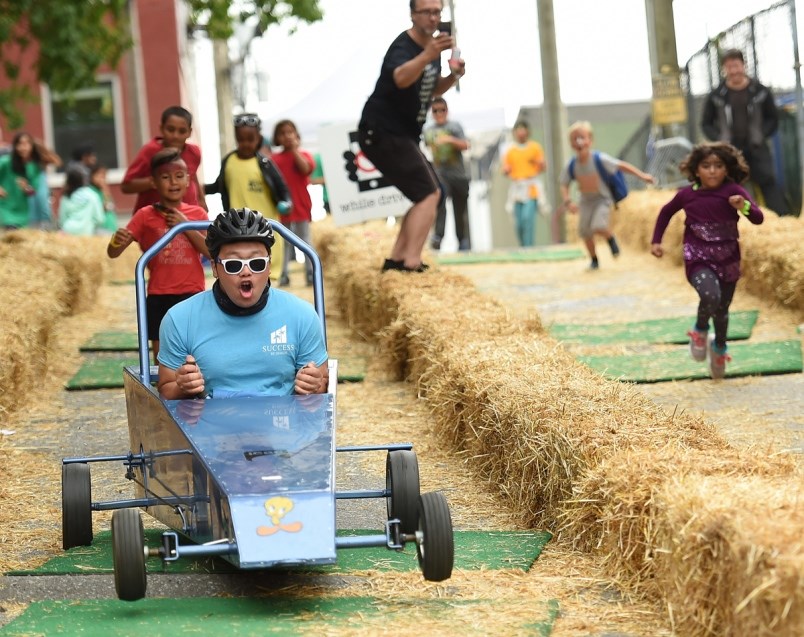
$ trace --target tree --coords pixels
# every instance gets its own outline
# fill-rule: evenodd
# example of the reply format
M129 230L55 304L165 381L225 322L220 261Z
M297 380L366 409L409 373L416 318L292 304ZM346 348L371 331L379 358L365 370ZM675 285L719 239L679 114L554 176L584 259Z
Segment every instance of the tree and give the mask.
M131 44L126 12L127 0L82 0L78 2L59 0L0 0L0 57L3 71L8 81L8 86L0 91L0 115L5 117L10 128L18 128L22 123L21 104L36 100L26 84L19 80L23 54L35 43L39 43L39 52L33 71L40 81L48 84L53 91L68 94L78 89L94 84L96 70L105 63L115 66L123 53Z
M228 39L233 33L233 24L256 18L258 29L264 33L270 25L293 19L311 23L322 19L323 14L318 4L320 0L186 0L191 12L190 20L192 25L206 30L211 39Z
M22 56L33 44L39 44L39 54L33 70L38 80L49 85L52 91L69 95L79 89L94 85L97 70L105 64L115 68L121 57L132 45L128 17L130 0L0 0L0 56L3 71L8 81L6 88L0 89L0 114L7 120L9 128L18 128L22 123L21 105L25 102L33 102L35 97L20 76ZM190 27L201 27L214 39L226 39L233 34L233 24L255 18L262 33L268 26L290 19L312 22L322 19L323 15L317 0L185 0L190 10Z

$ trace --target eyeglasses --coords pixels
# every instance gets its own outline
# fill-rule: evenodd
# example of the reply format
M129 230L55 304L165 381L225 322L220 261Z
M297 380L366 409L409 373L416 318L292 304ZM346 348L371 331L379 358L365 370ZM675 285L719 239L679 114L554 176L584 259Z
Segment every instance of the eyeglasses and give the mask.
M443 113L447 111L447 109L445 108L433 108L432 111L434 113Z
M238 274L242 271L244 266L248 266L252 273L259 273L264 272L270 262L270 257L256 257L249 259L239 259L235 258L227 259L216 259L216 262L222 265L226 274L234 275Z
M431 18L440 18L442 14L442 10L431 10L424 9L420 10L413 10L412 12L413 14L424 15Z
M244 114L234 116L234 127L241 127L245 126L252 127L260 127L261 123L260 118L256 115Z

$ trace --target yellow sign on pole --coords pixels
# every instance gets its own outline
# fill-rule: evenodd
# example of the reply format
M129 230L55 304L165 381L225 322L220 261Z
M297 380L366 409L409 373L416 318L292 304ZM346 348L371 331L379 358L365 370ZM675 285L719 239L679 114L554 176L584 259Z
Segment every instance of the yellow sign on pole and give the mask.
M687 122L687 111L686 100L680 86L678 74L658 74L653 76L652 85L653 83L652 117L654 125L666 125Z

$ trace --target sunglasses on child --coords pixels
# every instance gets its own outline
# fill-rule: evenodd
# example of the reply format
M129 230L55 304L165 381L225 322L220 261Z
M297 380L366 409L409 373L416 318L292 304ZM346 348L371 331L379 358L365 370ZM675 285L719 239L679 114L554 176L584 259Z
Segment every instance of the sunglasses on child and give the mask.
M261 121L259 117L255 115L244 114L242 115L236 115L234 118L234 127L241 127L245 126L252 127L260 127Z
M247 265L252 273L260 273L265 271L270 261L270 257L255 257L248 259L239 259L235 258L227 259L216 259L216 262L222 265L224 270L227 274L234 275L239 274Z

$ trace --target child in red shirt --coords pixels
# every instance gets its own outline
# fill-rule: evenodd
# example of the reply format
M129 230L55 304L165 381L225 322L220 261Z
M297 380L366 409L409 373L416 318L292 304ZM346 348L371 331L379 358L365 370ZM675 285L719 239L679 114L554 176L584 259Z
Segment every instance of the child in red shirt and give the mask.
M300 137L294 123L289 120L281 120L275 126L272 143L283 148L281 152L272 154L272 158L279 169L289 188L292 204L290 214L281 221L289 225L289 229L307 243L310 244L310 224L312 220L312 201L308 189L311 174L315 168L315 161L310 153L300 148ZM293 251L288 243L284 251L280 286L289 286L289 264ZM306 275L307 285L312 285L312 264L306 258Z
M118 258L132 242L137 242L144 253L173 226L184 221L208 221L208 213L199 206L184 203L182 199L186 193L190 177L188 169L177 148L164 148L155 154L151 161L152 178L158 195L158 201L141 208L134 214L126 227L118 229L112 237L107 247L107 255L111 258ZM149 276L146 302L147 330L150 337L155 362L159 349L159 327L164 316L171 307L197 293L205 290L205 277L200 255L210 257L205 242L205 232L189 231L177 236L148 263Z
M151 175L151 160L155 154L164 148L175 148L179 150L186 165L189 177L189 183L182 201L208 210L197 175L201 160L201 152L198 146L187 141L192 132L192 114L181 106L171 106L164 110L161 117L160 136L155 137L141 148L125 173L121 186L122 193L137 194L134 210L135 212L148 205L160 200Z

